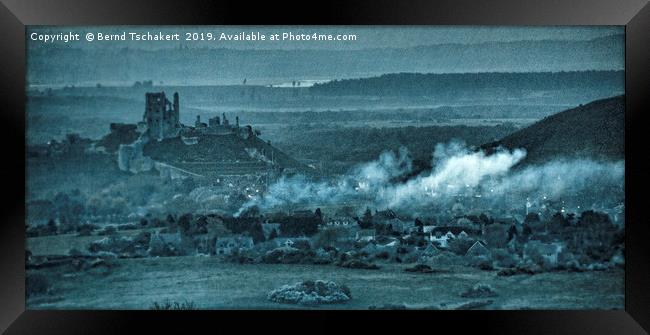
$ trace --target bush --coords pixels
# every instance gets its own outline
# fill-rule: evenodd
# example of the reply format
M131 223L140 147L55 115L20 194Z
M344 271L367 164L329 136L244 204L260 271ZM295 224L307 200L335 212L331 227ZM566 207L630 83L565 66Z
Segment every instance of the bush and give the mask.
M452 252L458 255L465 255L468 249L473 245L475 241L471 239L465 238L454 238L456 239L451 239L448 243L448 249Z
M435 272L430 266L423 264L418 264L414 266L409 268L406 268L405 270L406 272L425 273L431 273Z
M522 274L532 275L537 274L542 272L544 270L540 266L531 262L520 262L516 267L510 268L506 268L501 270L496 274L499 276L510 276Z
M484 271L490 271L494 270L494 267L492 261L488 259L482 258L479 259L479 260L475 262L474 266Z
M368 261L363 260L358 258L351 258L353 259L340 260L336 265L340 267L359 269L368 269L373 270L381 268L377 265Z
M170 300L166 300L161 303L155 302L150 306L150 310L193 310L197 309L194 302L189 301L181 302L183 303L168 301Z
M317 234L314 238L314 244L316 248L323 247L329 247L336 243L343 233L341 228L330 227L325 229L324 229Z
M482 298L493 297L498 296L496 292L490 285L484 284L477 284L471 288L460 294L461 297L468 298Z
M118 255L122 257L145 257L151 238L151 234L147 232L142 232L133 237L117 236L113 235L91 243L88 247L88 250L93 253L102 252L110 252Z
M490 252L495 261L497 266L507 268L511 267L515 267L518 262L517 255L510 252L504 249L494 249Z
M375 258L379 259L383 259L385 260L390 258L390 253L387 251L379 251L375 256Z
M315 252L308 250L303 250L291 247L281 247L272 250L266 253L262 258L262 262L270 264L310 264L314 263L315 257Z
M340 285L334 282L318 280L314 281L309 280L297 283L293 285L285 285L277 289L270 292L267 297L271 301L281 303L285 303L305 305L329 304L346 302L352 298L351 293L348 287L344 285Z

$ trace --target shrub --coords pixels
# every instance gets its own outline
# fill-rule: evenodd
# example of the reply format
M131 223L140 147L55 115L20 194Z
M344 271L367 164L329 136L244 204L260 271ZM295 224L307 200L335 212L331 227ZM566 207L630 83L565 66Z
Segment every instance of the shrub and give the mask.
M490 285L484 284L476 284L476 285L462 293L460 296L466 298L482 298L493 297L498 296L496 292Z
M314 244L316 248L321 247L327 247L331 246L336 243L342 234L341 228L331 227L324 229L317 234L314 238ZM275 230L272 231L275 232ZM271 239L271 237L268 238Z
M409 272L424 273L433 273L434 271L430 266L423 264L418 264L414 266L409 268L407 268L403 271Z
M314 262L315 252L308 250L303 250L291 247L281 247L272 250L266 253L262 258L262 262L270 264L276 264L280 263L285 264L310 264Z
M77 230L78 236L90 236L95 229L99 228L95 225L89 224L83 224L78 227L77 226Z
M271 301L281 303L285 303L305 305L314 305L323 304L342 303L347 301L352 298L350 290L347 286L338 284L334 282L318 280L314 281L309 280L290 285L285 285L277 289L270 292L267 297Z
M154 302L150 307L151 310L193 310L197 309L194 302L190 301L180 302L166 300L160 303Z
M375 255L376 258L381 259L389 259L390 257L390 253L387 251L381 251Z
M475 241L471 239L465 238L454 238L456 239L451 239L448 243L448 249L452 252L458 255L465 255L465 254L469 248L473 245Z

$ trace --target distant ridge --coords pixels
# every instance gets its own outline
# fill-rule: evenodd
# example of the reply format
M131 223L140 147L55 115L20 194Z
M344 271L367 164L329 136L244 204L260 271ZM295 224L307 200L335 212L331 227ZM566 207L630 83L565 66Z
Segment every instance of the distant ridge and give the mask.
M501 90L512 94L539 91L566 91L566 90L603 92L605 96L610 96L618 92L622 92L624 85L624 71L609 70L605 71L590 71L550 72L489 72L467 73L412 73L408 72L384 74L379 76L356 79L350 79L336 80L320 84L315 84L309 91L317 94L343 96L349 95L390 96L432 96L443 97L465 92L475 97L490 91L492 96Z
M549 116L498 141L485 145L481 148L491 152L500 146L510 149L523 148L527 149L527 155L522 164L543 163L555 158L589 158L603 160L625 160L625 152L624 130L625 126L625 95L599 100Z
M590 40L539 40L533 41L487 42L476 44L447 43L412 47L351 50L245 50L218 48L177 48L158 51L129 48L111 48L101 47L81 49L51 45L45 46L28 43L29 50L27 80L29 84L64 85L78 85L83 82L94 83L122 82L131 83L136 81L151 80L172 83L182 78L185 83L237 84L247 77L249 85L261 81L265 84L308 79L357 78L391 73L408 72L427 73L496 71L501 72L560 71L624 69L625 35L615 34ZM129 61L116 63L115 58Z

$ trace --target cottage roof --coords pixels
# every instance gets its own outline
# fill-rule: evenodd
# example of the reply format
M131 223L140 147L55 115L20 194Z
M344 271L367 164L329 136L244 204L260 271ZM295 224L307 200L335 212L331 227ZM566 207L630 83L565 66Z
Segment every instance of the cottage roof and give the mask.
M385 209L387 210L379 211L375 214L376 216L381 218L392 219L397 218L397 215L393 210L389 209Z
M166 243L175 244L177 244L181 242L181 237L180 233L160 233L153 236L156 236L161 240Z
M476 241L466 252L466 256L477 256L488 255L491 253L490 252L480 241Z
M423 250L423 254L429 256L435 255L436 254L440 252L441 251L432 244L430 242L427 247Z
M373 229L362 229L357 232L358 236L365 236L363 237L370 236L374 236L375 234L375 230Z

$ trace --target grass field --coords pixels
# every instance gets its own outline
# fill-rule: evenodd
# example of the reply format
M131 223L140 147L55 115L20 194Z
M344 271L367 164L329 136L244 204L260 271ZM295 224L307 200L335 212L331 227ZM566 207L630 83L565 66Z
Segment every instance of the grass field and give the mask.
M487 309L622 309L624 305L624 270L575 273L560 272L504 277L497 276L495 271L482 271L474 268L456 267L445 273L424 274L404 272L405 264L383 264L380 270L349 269L328 265L231 264L220 262L216 257L168 257L162 258L128 259L117 260L118 266L108 274L77 272L62 267L37 270L47 276L53 285L50 293L27 299L27 309L149 309L153 303L166 301L191 302L199 309L255 309L308 308L271 302L266 299L267 292L283 285L309 279L331 280L347 285L351 290L353 298L345 304L320 306L322 308L361 309L388 304L405 304L415 306L452 306L473 300L459 297L460 293L479 282L491 285L499 294Z

